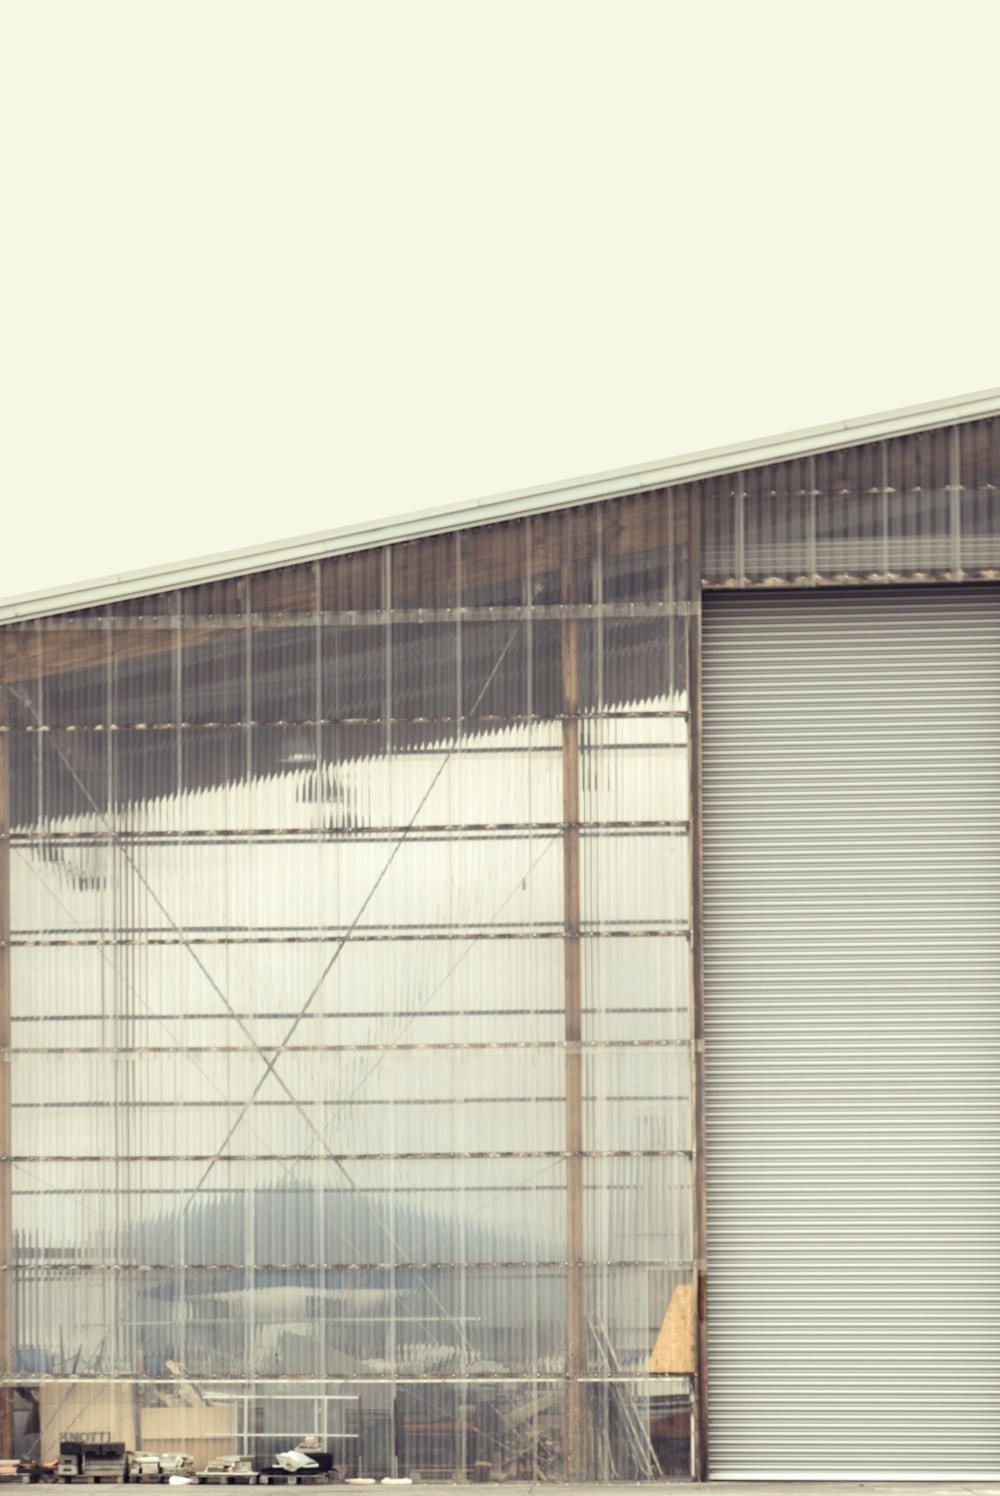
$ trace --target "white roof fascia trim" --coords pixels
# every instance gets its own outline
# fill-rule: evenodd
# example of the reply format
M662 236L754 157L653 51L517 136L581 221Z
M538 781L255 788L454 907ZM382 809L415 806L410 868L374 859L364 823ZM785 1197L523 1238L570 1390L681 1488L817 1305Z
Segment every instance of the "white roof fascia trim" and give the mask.
M771 437L729 445L661 461L382 520L304 536L282 542L258 545L174 564L129 572L57 589L32 592L0 602L0 624L79 610L357 551L693 481L731 471L753 468L835 449L1000 414L999 389L918 405L878 415L854 418Z

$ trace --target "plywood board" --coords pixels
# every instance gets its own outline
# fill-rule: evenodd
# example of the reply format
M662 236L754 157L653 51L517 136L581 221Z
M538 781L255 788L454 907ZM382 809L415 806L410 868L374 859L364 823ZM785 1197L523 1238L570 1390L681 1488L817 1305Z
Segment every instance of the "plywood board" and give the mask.
M132 1388L125 1384L102 1381L77 1382L55 1380L41 1382L39 1388L39 1410L41 1457L45 1461L58 1458L60 1438L64 1432L102 1432L110 1435L112 1441L124 1443L128 1449L133 1447L135 1439L134 1409Z
M143 1407L140 1412L142 1445L145 1450L156 1453L175 1452L188 1453L194 1458L196 1469L204 1469L207 1460L235 1453L235 1406L227 1404L209 1406Z
M693 1284L685 1283L677 1286L674 1291L648 1363L648 1371L653 1374L693 1374L696 1368L695 1357L695 1298Z

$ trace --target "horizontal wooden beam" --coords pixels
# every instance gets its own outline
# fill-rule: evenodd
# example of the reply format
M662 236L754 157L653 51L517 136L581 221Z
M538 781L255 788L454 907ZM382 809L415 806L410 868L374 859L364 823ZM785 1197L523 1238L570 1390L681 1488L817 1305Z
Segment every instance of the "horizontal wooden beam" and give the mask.
M327 612L455 606L460 599L475 602L512 601L511 583L551 576L556 588L567 564L585 574L600 551L606 570L618 559L646 554L660 558L665 572L670 568L669 551L687 541L683 489L624 497L589 506L405 543L393 548L388 598L381 552L368 551L149 598L150 613L142 614L142 599L122 605L121 614L85 613L75 627L73 615L62 615L48 628L45 620L14 624L0 630L0 683L11 684L104 667L112 659L119 662L205 645L232 635L233 627L277 629L283 620ZM584 604L589 596L589 579L579 592ZM597 507L602 511L598 542Z

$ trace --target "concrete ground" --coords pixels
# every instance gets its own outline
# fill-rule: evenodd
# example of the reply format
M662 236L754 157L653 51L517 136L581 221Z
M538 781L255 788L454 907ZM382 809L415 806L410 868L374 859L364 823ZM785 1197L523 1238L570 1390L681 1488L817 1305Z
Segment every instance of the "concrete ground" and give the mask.
M711 1481L701 1487L706 1496L1000 1496L1000 1479L994 1482L881 1482ZM552 1482L529 1483L523 1482L488 1483L493 1493L510 1492L514 1496L543 1496L546 1491L560 1491L569 1496L610 1496L614 1492L654 1490L664 1496L691 1496L692 1482L655 1482L575 1483L571 1485L558 1485ZM411 1491L414 1496L440 1496L442 1484L427 1484L401 1489ZM470 1496L477 1488L475 1484L469 1484Z
M870 1482L724 1481L711 1481L700 1487L707 1496L1000 1496L1000 1479L994 1482ZM489 1483L493 1493L510 1492L520 1496L543 1496L546 1491L562 1491L568 1496L610 1496L614 1492L654 1490L664 1496L691 1496L693 1482L626 1482L561 1485L550 1482L533 1483L519 1482ZM427 1484L410 1488L414 1496L440 1494L443 1486ZM470 1485L470 1496L477 1486Z
M903 1482L893 1481L877 1482L713 1481L704 1486L705 1496L1000 1496L999 1480L992 1482ZM517 1496L543 1496L546 1491L562 1491L571 1496L610 1496L614 1492L655 1490L668 1496L691 1496L692 1482L663 1482L644 1483L618 1482L611 1484L584 1483L562 1486L552 1482L523 1482L486 1483L484 1488ZM408 1496L442 1496L443 1490L456 1488L452 1481L394 1488ZM139 1489L135 1484L116 1486L102 1484L100 1490L108 1496L115 1491L135 1495ZM359 1491L365 1488L334 1486L317 1489L331 1492L348 1489ZM248 1488L212 1486L212 1490L234 1492ZM141 1489L167 1492L170 1487L153 1485ZM479 1488L477 1483L468 1483L470 1496ZM276 1492L286 1488L270 1487Z
M993 1482L878 1482L717 1481L711 1481L700 1487L707 1496L1000 1496L1000 1479ZM510 1492L520 1496L544 1496L545 1491L560 1491L569 1496L609 1496L615 1492L654 1490L664 1496L691 1496L693 1482L626 1482L561 1485L550 1482L533 1483L519 1482L490 1483L489 1488L495 1493ZM442 1484L409 1487L414 1496L440 1496ZM477 1488L470 1485L470 1496Z

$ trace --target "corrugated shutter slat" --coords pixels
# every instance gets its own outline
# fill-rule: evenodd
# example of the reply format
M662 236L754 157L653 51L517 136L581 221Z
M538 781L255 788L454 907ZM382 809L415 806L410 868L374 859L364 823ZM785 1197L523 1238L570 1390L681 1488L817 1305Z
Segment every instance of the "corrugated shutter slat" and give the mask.
M704 616L704 858L710 1469L719 1478L995 1479L1000 1463L1000 595L982 588L926 589L707 597Z

